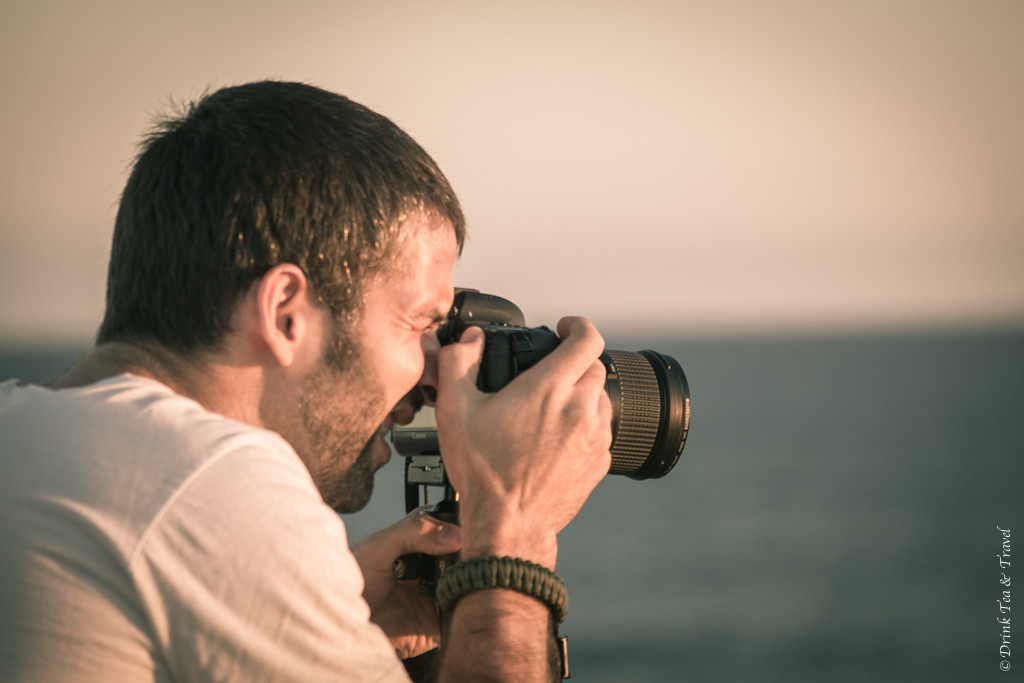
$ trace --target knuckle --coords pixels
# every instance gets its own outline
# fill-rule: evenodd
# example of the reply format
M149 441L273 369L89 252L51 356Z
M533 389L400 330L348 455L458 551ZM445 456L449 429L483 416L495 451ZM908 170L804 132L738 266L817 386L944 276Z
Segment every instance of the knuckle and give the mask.
M586 321L585 333L584 338L586 349L596 357L600 355L604 350L605 346L605 340L599 331L588 321Z

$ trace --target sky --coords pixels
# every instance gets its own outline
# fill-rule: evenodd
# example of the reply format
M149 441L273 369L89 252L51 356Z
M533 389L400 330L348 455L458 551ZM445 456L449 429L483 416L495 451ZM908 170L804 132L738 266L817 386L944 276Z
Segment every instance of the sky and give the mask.
M421 143L447 173L468 215L470 238L454 277L457 284L505 296L521 306L530 325L552 324L563 314L587 315L603 330L698 336L1024 327L1024 4L1016 0L944 2L903 0L601 2L326 1L182 2L3 0L0 17L0 344L89 343L101 318L106 265L116 204L138 143L156 114L217 87L266 78L304 81L343 93L391 118Z

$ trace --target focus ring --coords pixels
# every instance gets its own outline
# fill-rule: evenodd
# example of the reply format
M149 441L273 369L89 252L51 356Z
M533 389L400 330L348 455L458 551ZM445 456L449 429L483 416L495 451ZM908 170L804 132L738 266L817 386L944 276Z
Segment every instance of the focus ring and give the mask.
M661 394L657 378L649 360L638 354L606 349L606 353L614 365L619 385L620 400L618 426L611 448L611 463L610 474L627 474L635 472L644 465L651 453L658 434L661 417Z

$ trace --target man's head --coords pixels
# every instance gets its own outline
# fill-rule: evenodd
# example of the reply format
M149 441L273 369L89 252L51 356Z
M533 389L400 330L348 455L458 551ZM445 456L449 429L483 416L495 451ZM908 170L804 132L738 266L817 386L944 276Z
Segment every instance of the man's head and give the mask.
M126 186L116 221L107 290L107 311L96 341L159 347L182 358L203 357L232 366L260 366L258 379L248 385L242 419L276 430L291 443L311 473L326 502L343 512L360 508L369 496L373 473L390 455L381 435L393 423L409 420L419 404L416 384L429 381L437 340L432 331L452 303L451 271L464 239L464 219L456 197L439 168L417 143L387 119L339 95L297 83L261 82L216 91L160 125L144 144ZM229 415L235 416L238 394L229 392Z
M464 219L456 197L437 165L417 143L389 120L344 97L304 84L267 81L222 89L189 106L182 115L163 121L144 143L124 191L116 222L107 286L107 310L96 341L156 342L179 354L218 348L230 330L235 306L252 283L277 264L294 263L307 275L313 294L329 308L343 333L358 315L365 282L388 265L409 214L433 210L452 225L460 249L464 236Z

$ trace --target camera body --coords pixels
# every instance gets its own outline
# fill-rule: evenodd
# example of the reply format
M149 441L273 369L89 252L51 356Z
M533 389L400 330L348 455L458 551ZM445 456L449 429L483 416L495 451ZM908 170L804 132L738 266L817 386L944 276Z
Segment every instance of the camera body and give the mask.
M469 326L479 327L484 332L484 348L479 369L478 386L482 391L495 392L500 390L519 374L528 369L558 346L560 341L556 333L546 327L527 328L521 310L513 303L503 298L467 289L457 289L453 306L446 321L438 331L439 342L444 345L457 341Z
M613 407L610 474L621 474L637 480L662 477L675 466L687 440L690 417L690 397L688 383L679 363L669 356L648 349L636 353L606 349L601 358L607 372L605 387ZM469 289L457 289L452 309L438 332L439 341L443 345L457 341L468 326L475 326L483 329L485 342L478 378L478 388L488 392L498 391L551 352L561 343L557 334L547 327L527 327L521 310L508 300Z

